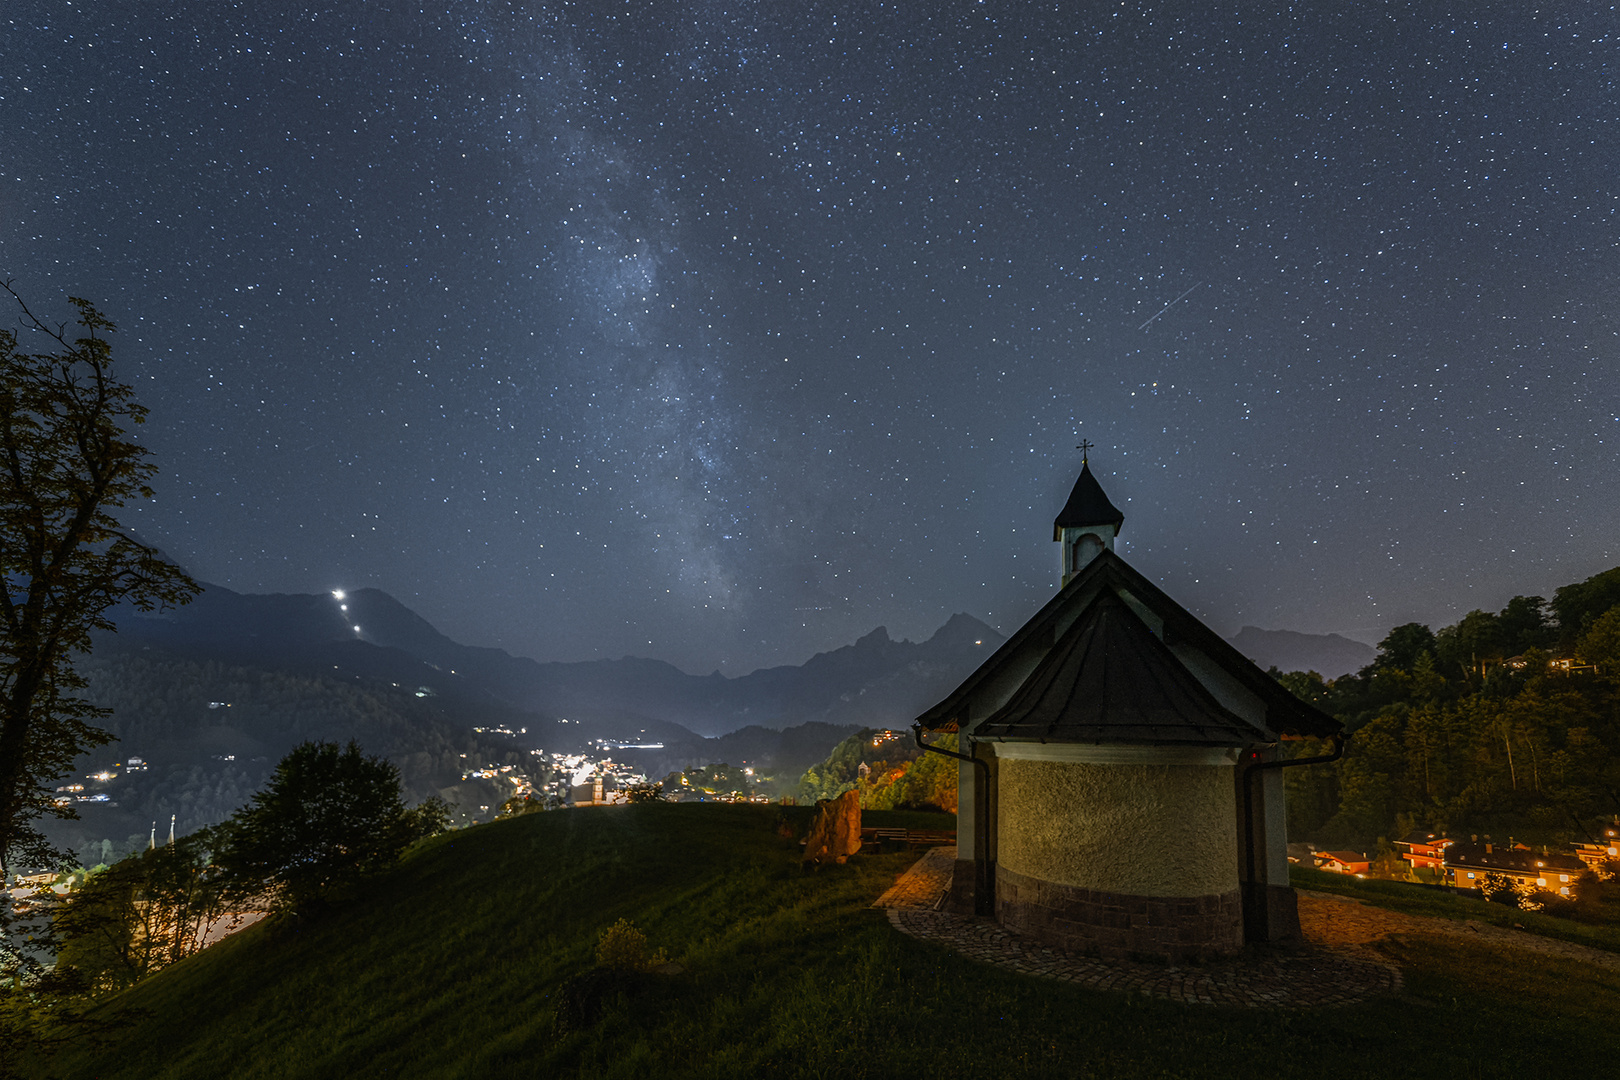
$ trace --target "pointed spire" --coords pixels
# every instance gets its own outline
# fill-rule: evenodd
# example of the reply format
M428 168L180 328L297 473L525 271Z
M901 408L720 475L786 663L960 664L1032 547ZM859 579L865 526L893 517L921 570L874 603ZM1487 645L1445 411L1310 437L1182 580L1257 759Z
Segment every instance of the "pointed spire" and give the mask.
M1067 502L1054 521L1054 540L1062 540L1062 530L1066 528L1082 528L1090 526L1111 525L1117 535L1125 516L1108 498L1089 468L1089 462L1083 462L1082 469Z
M149 839L149 850L155 850L156 822L154 819L151 828L151 833Z
M176 814L171 814L171 823L168 842L169 846L174 846L175 842L175 834Z
M1123 524L1124 515L1107 497L1089 467L1090 442L1084 439L1080 446L1083 456L1081 471L1067 502L1054 521L1054 541L1062 541L1062 585L1067 586L1077 573L1101 550L1113 550L1115 537Z

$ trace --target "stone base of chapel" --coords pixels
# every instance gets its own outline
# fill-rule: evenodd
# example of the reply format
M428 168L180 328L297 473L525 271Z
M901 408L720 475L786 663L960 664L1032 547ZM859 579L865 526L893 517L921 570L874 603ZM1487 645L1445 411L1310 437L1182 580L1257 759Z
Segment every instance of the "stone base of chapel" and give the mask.
M944 901L940 906L945 910L955 914L970 916L974 914L975 873L976 869L974 860L958 858L955 862L953 875Z
M996 918L1007 929L1064 950L1113 959L1156 959L1174 962L1192 962L1234 955L1243 947L1243 913L1240 891L1191 897L1154 897L1097 891L1025 876L1002 866L996 874Z
M1297 895L1292 887L1244 881L1241 885L1244 904L1244 928L1246 942L1268 942L1277 943L1298 941L1302 938Z

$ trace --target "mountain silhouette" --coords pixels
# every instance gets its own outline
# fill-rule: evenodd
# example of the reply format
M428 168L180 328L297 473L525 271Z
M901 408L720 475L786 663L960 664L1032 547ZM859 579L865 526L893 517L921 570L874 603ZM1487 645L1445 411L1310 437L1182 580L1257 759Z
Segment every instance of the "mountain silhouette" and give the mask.
M157 616L128 612L119 621L120 646L155 646L192 656L264 667L346 672L413 686L459 701L482 701L601 728L606 738L645 731L678 739L670 724L701 737L716 737L751 725L776 730L809 722L874 727L901 727L963 679L1005 639L989 626L967 614L955 614L926 642L894 640L882 626L847 646L814 655L802 665L765 668L737 677L689 674L664 661L639 657L571 662L544 662L453 641L391 595L376 589L358 589L342 594L244 594L210 584L193 604Z

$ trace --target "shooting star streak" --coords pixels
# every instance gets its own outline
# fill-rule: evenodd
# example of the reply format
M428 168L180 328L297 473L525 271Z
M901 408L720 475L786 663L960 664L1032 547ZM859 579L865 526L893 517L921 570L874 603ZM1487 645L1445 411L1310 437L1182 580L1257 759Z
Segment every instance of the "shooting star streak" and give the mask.
M1204 283L1199 282L1165 305L1162 309L1139 326L1138 330L1145 330L1147 326L1157 319L1176 303L1184 298Z

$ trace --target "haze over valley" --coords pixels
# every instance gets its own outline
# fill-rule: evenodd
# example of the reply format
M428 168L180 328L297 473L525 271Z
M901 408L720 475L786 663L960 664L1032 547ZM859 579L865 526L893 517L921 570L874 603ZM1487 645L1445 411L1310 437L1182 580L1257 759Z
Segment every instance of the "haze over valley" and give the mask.
M639 658L550 664L457 643L389 595L372 589L319 594L251 595L209 585L192 605L151 617L127 612L83 664L93 700L114 710L108 725L119 741L82 759L73 795L81 820L53 825L51 834L93 864L147 844L153 821L165 837L173 815L179 835L224 819L257 790L276 761L301 740L354 741L396 763L413 802L437 794L450 800L465 821L487 820L514 791L556 789L565 777L551 753L615 761L651 779L688 767L721 762L758 772L762 791L783 795L839 741L861 728L905 728L992 653L1005 639L981 620L958 613L921 643L892 639L881 626L842 648L813 656L802 665L763 669L738 677L689 674L664 661ZM1257 641L1285 640L1288 651L1255 656L1287 656L1298 669L1337 675L1350 642L1295 634L1259 634Z

